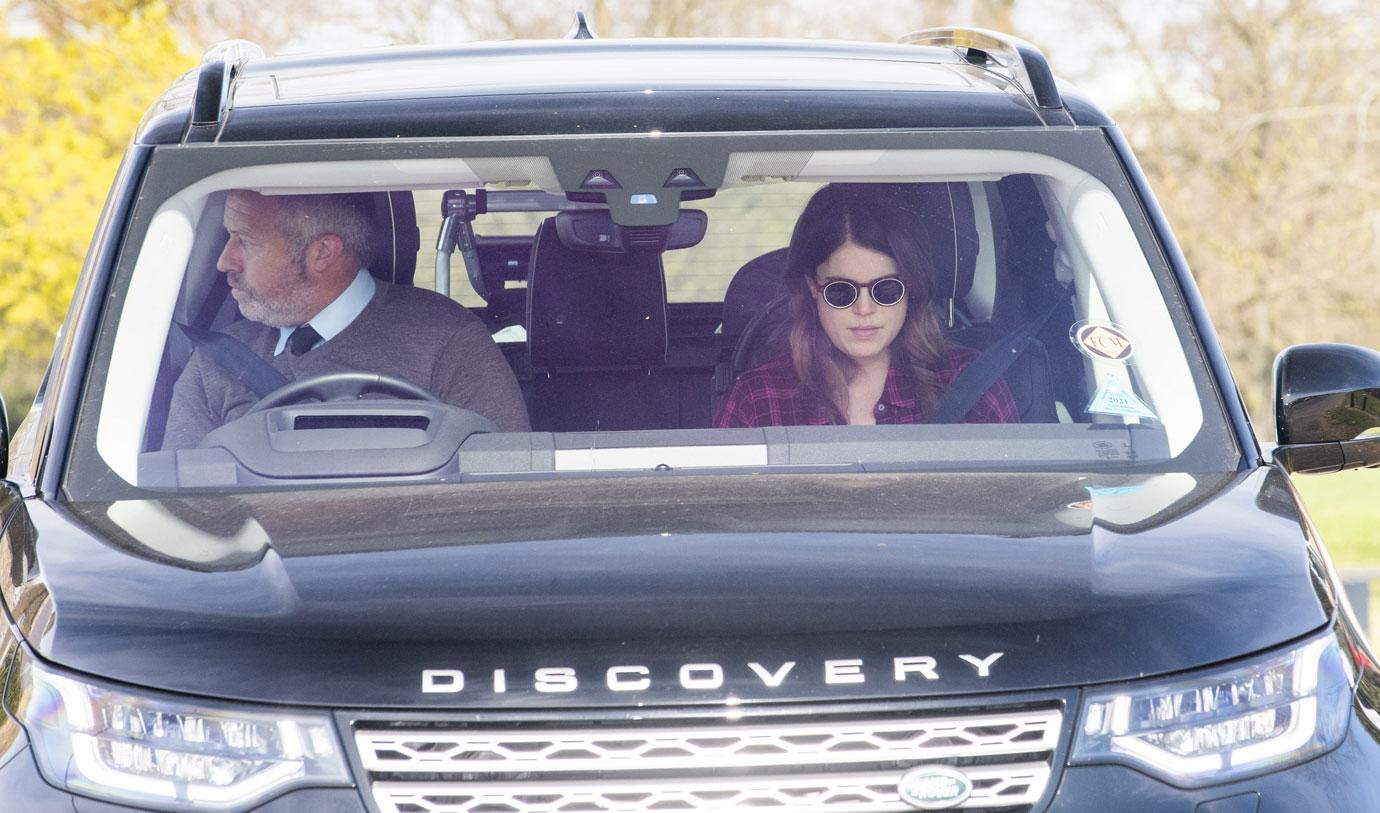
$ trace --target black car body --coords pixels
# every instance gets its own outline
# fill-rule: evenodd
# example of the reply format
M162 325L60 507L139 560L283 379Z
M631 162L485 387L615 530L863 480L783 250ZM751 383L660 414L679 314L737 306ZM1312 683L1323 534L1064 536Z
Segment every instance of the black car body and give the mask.
M12 439L0 508L1 685L0 806L3 810L508 811L778 810L1273 811L1380 810L1380 674L1287 473L1376 463L1380 355L1343 345L1291 348L1276 365L1279 448L1263 456L1184 261L1120 132L1092 103L1052 78L1038 50L981 32L941 31L902 45L702 41L514 43L268 60L233 53L186 76L149 113L115 181L38 403ZM1010 328L1035 323L1041 364L1005 368L1013 390L1049 400L1009 427L708 429L709 406L745 335L725 300L665 302L664 356L647 369L543 367L522 340L503 345L529 398L534 433L464 432L389 446L377 427L301 457L250 424L194 450L160 451L153 428L182 354L172 324L216 326L208 309L218 219L203 216L227 187L276 185L376 190L392 224L421 211L409 189L443 189L441 228L471 229L437 256L476 246L468 274L493 333L537 325L530 300L541 240L528 233L482 235L469 204L575 220L592 212L615 241L652 233L657 263L681 241L683 210L771 182L909 182L946 192L954 266L1026 295L1001 327L1002 296L983 313L975 292L947 310L954 341L999 347ZM1090 299L1129 320L1149 293L1135 367L1076 348ZM383 262L406 284L430 235L397 225ZM1057 217L1059 190L1087 190L1121 243L1090 240L1078 205ZM1133 246L1145 272L1085 273L1117 246ZM370 408L450 427L451 413L383 399ZM671 423L627 405L683 391ZM1110 412L1109 374L1132 391L1130 412ZM340 404L266 411L333 421ZM596 170L618 176L620 192L589 185ZM1074 312L1045 311L1057 283ZM1044 206L1051 213L1028 228L1017 215Z

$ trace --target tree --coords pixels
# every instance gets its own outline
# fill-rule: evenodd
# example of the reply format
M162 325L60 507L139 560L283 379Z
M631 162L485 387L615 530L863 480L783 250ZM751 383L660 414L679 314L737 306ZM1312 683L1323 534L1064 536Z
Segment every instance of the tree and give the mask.
M0 86L6 89L0 113L0 258L0 390L9 400L13 419L26 411L62 319L114 171L143 112L179 72L190 66L191 60L181 51L165 8L156 4L86 3L43 3L38 18L45 35L18 36L0 32Z
M865 14L841 12L839 4L822 0L608 0L540 2L533 0L465 0L452 4L437 4L428 0L401 0L390 7L387 19L378 21L395 42L429 42L467 36L481 39L548 38L561 36L573 26L576 10L584 10L591 26L600 37L803 37L891 41L917 28L955 23L973 24L1013 31L1017 0L872 0Z
M1258 418L1269 414L1269 371L1275 352L1290 344L1308 341L1345 341L1372 345L1380 331L1380 123L1380 57L1372 46L1380 36L1380 23L1360 0L1276 0L1180 2L1161 12L1158 21L1131 18L1126 4L1101 0L1088 26L1118 32L1109 60L1133 56L1145 81L1141 93L1118 114L1166 211L1212 312L1248 403Z

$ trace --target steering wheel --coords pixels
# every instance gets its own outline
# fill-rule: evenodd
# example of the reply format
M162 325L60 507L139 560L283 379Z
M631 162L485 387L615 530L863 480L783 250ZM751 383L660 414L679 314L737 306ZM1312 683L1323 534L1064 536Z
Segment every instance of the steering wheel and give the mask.
M403 399L441 403L440 399L423 389L406 381L387 375L354 371L346 371L316 375L288 383L259 400L244 415L249 415L312 398L322 401L353 400L367 393L376 393L394 396Z

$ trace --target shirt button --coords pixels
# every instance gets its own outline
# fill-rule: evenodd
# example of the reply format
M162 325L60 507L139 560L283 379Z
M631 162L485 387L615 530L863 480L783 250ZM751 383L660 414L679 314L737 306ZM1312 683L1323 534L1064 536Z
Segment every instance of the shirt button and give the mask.
M886 406L882 403L878 403L876 407L876 412L885 412Z

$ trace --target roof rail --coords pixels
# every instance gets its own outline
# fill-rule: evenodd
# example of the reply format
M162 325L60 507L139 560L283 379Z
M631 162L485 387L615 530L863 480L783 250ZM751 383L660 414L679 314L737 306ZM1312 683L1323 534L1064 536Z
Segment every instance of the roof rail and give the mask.
M1063 104L1047 60L1039 48L1024 40L1004 34L984 29L956 27L926 28L900 38L899 43L964 49L963 56L968 62L1006 74L1041 108L1061 108Z
M565 36L566 39L594 39L599 38L589 25L585 13L581 10L577 10L575 23Z
M248 40L223 40L204 51L198 72L192 102L190 126L212 125L221 121L229 102L229 88L238 67L245 60L264 57L265 53L262 47Z

